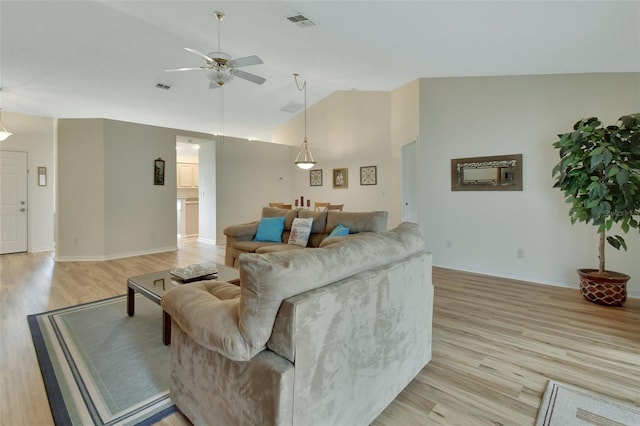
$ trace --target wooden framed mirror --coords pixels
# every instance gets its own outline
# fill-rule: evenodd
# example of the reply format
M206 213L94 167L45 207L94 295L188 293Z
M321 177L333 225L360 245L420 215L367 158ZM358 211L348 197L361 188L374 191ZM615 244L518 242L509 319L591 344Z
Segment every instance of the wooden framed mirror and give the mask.
M522 191L522 154L509 155L463 158L451 159L451 191Z

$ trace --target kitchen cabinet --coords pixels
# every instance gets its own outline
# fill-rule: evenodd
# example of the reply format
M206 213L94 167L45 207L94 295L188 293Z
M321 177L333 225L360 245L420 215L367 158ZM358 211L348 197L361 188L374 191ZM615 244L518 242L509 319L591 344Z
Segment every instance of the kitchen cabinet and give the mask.
M177 163L177 188L197 188L199 184L198 181L198 176L199 168L198 164L186 163Z
M191 199L179 198L177 201L177 228L179 237L184 237L197 236L199 232L199 201L196 199Z

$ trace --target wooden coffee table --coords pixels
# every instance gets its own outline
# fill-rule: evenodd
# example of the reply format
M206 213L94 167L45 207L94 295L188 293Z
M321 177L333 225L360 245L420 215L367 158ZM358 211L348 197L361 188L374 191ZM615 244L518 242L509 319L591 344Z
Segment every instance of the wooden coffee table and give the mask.
M127 279L127 314L132 317L135 313L135 295L136 291L159 305L165 293L176 286L187 285L172 275L171 276L170 269L136 276ZM218 271L215 278L211 278L220 281L228 282L234 284L239 284L239 270L223 265L216 264ZM171 318L169 314L163 311L162 330L163 328L163 341L165 345L170 344L171 338ZM208 277L202 277L202 280L207 279L211 279Z

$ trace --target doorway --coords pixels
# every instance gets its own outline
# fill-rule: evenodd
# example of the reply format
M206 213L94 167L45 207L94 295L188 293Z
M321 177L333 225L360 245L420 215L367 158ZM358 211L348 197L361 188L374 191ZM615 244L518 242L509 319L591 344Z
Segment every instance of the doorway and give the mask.
M418 196L417 150L417 142L415 141L402 146L402 220L409 222L418 223L419 219Z
M28 179L28 164L26 152L0 151L0 254L24 252L28 251L28 193L27 189Z

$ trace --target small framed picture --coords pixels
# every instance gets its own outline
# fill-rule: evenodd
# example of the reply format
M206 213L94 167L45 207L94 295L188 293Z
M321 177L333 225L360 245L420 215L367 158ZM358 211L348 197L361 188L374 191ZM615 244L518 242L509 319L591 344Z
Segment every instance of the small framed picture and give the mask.
M159 158L154 161L154 185L164 185L165 175L165 161L160 158Z
M309 171L310 181L310 186L322 186L323 184L323 178L322 169L318 169L316 170L311 170Z
M366 166L364 167L360 167L360 185L377 185L377 166Z
M338 168L333 170L333 188L345 189L348 188L348 168Z

